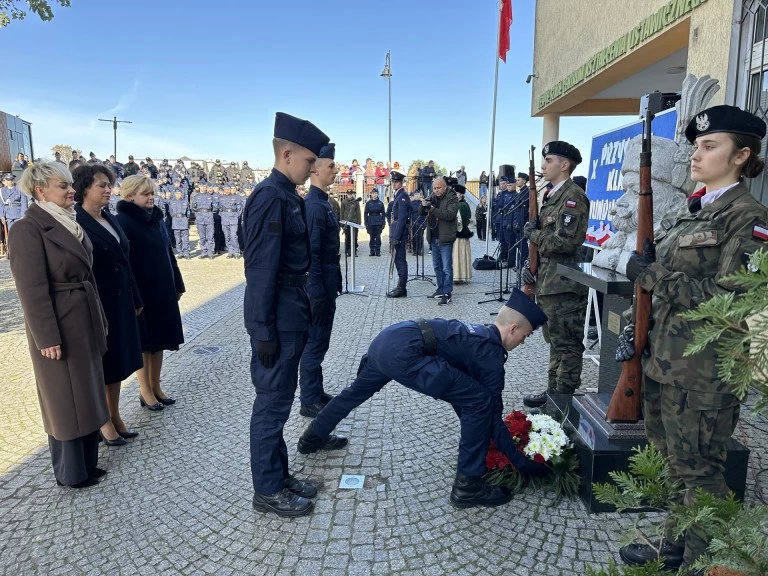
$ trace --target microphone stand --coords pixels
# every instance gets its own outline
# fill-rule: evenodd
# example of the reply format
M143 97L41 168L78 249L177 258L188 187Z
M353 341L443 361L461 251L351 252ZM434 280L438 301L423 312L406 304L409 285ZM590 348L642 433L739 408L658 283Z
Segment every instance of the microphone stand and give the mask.
M414 277L407 280L407 282L418 280L430 282L432 285L436 285L432 278L435 278L435 275L426 275L425 270L424 257L426 250L423 237L421 239L420 252L422 253L416 253L416 273ZM426 227L428 220L428 216L425 216L423 221L417 228L415 232L412 229L411 236L412 244L415 239L422 234ZM419 276L419 256L421 256L421 276Z
M501 254L501 241L496 249L499 251L499 258L497 261L497 265L499 272L499 289L484 293L487 295L493 295L498 293L498 297L478 302L480 304L495 301L504 302L503 295L509 293L509 289L508 272L509 266L507 266L507 283L506 290L503 286L503 275L501 264L502 258L506 256L508 263L510 248L508 247L506 255ZM502 217L510 212L519 208L528 199L518 199L513 197L507 202L497 214ZM499 229L499 237L503 231ZM510 207L513 203L514 205Z

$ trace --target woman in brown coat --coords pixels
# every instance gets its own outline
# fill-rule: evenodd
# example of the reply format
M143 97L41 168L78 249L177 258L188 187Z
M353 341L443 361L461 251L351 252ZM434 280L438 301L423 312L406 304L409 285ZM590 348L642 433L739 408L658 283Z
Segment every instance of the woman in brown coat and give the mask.
M54 473L58 484L79 488L95 485L105 471L97 467L99 428L110 419L105 397L102 357L106 350L106 321L99 298L92 270L92 244L76 222L73 208L74 194L71 175L63 163L45 162L26 168L19 182L21 190L36 201L15 224L9 238L11 268L24 314L28 341L45 430L48 435Z

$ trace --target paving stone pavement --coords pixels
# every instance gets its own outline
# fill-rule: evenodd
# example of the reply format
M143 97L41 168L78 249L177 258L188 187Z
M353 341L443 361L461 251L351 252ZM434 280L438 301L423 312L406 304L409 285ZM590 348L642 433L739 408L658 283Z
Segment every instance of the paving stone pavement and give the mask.
M314 515L290 521L252 511L248 444L249 419L254 392L249 376L250 349L242 320L243 262L221 258L179 262L188 289L181 301L186 342L179 352L167 354L163 374L164 386L179 402L158 414L139 409L135 379L124 383L121 408L125 421L142 434L123 448L100 447L100 465L110 471L99 486L79 491L56 487L43 432L20 310L7 261L0 262L0 371L5 393L0 412L0 570L4 574L140 574L257 574L338 575L399 574L408 575L475 574L547 575L584 574L586 565L604 565L612 558L618 561L616 538L633 520L613 514L587 515L579 501L563 502L554 507L548 494L527 491L502 508L456 511L447 501L455 469L459 428L451 407L392 383L340 424L338 432L351 438L347 450L304 456L295 453L296 441L308 422L298 414L298 399L284 431L294 472L321 484ZM365 284L364 295L341 295L330 349L324 367L326 390L337 393L353 379L360 358L375 335L390 323L418 317L455 317L485 323L501 303L477 304L498 281L494 273L474 271L472 283L455 287L453 304L444 307L424 297L435 291L431 283L419 280L408 283L408 299L386 300L388 257L368 258L366 237L361 237L357 284ZM508 410L522 406L522 396L545 386L547 347L539 332L510 354L504 402ZM752 446L765 446L766 433L746 422L738 434ZM366 474L365 487L359 491L338 489L341 474ZM583 377L586 383L596 383L597 369L587 360ZM751 480L762 466L763 448L752 457ZM472 238L475 255L483 255L485 244ZM426 274L431 273L431 258L426 255ZM750 480L749 497L754 500L754 482ZM409 256L409 268L414 273L414 256Z

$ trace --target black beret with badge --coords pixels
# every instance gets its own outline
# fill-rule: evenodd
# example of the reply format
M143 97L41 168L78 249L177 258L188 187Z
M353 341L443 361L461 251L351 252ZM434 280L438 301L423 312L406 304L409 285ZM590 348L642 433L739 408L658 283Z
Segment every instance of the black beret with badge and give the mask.
M582 157L578 149L574 146L564 141L551 141L544 146L542 150L542 156L545 157L549 155L556 155L572 161L577 165L582 162Z
M685 134L688 141L693 144L698 137L708 134L717 133L729 133L746 135L762 140L766 134L766 123L760 118L751 113L734 106L726 105L719 105L704 110L692 118L686 127Z

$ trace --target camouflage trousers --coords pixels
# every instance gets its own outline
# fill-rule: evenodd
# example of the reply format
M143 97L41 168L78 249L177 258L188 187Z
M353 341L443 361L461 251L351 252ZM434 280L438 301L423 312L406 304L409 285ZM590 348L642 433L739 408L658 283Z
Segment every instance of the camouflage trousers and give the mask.
M661 383L644 376L643 405L645 426L648 439L668 461L671 480L678 483L684 491L679 500L687 506L695 504L695 492L698 488L724 498L729 491L723 474L727 455L727 444L737 424L740 410L740 402L734 395L695 391ZM706 551L709 539L703 530L693 528L686 532L684 540L685 549L684 558L690 565ZM664 536L674 542L672 527L667 523Z
M587 302L586 294L563 293L555 295L539 296L536 301L548 317L548 321L543 327L543 335L546 342L550 344L550 353L548 375L548 389L572 395L580 385L584 350L584 324Z

